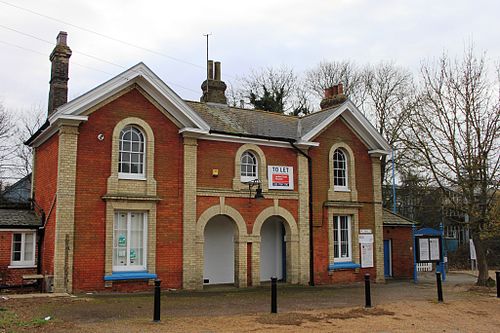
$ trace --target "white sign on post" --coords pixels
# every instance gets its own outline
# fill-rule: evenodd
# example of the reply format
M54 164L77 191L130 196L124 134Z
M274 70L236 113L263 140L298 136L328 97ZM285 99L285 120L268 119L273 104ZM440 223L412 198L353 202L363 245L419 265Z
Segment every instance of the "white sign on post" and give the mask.
M440 260L440 254L439 239L437 238L429 238L430 259L431 260Z
M373 267L373 243L362 243L361 246L361 266L362 268L366 268Z
M430 260L430 256L429 243L427 238L419 238L419 257L421 261L426 261Z
M294 188L293 167L287 166L268 166L268 185L269 189L288 190L293 190Z
M470 259L473 260L477 260L477 257L475 248L474 243L472 239L470 239Z

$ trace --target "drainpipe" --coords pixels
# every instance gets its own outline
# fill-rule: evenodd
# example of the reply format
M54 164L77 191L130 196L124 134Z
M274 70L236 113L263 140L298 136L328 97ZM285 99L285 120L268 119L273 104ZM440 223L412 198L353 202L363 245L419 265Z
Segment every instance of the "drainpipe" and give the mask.
M35 199L35 195L33 193L33 199L31 199L32 203L35 208L39 209L41 216L42 226L38 227L37 234L39 235L38 244L37 249L38 247L37 268L37 274L42 274L42 267L43 249L43 245L45 234L46 225L54 207L57 198L57 194L55 194L50 208L47 215L44 210L36 203Z
M38 232L37 232L39 236L38 241L38 247L37 268L37 274L42 274L42 265L43 249L43 245L45 233L45 213L42 213L42 217L41 218L42 222L42 226L38 228Z
M307 158L308 162L308 176L309 198L309 248L310 254L309 267L310 277L309 286L315 286L314 277L314 254L313 231L313 194L312 165L312 159L309 155L305 153L295 145L293 141L288 141L294 149L302 155Z
M41 268L43 253L43 243L45 234L46 216L44 211L43 210L36 202L33 194L33 199L31 199L31 201L32 209L37 210L38 210L40 214L41 226L37 228L36 233L38 239L37 240L37 253L38 251L37 260L37 274L41 274Z

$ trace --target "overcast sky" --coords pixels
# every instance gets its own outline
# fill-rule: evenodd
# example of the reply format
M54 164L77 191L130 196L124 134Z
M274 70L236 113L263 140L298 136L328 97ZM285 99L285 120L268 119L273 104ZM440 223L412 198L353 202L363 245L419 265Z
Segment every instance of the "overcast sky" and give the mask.
M392 60L416 72L422 59L437 57L445 50L452 56L461 55L465 44L473 40L476 51L486 51L489 58L495 61L500 58L499 28L500 1L432 0L386 0L371 1L355 0L308 0L199 1L73 0L0 0L0 60L1 64L0 101L9 111L16 112L39 106L46 110L50 72L50 63L48 59L59 30L68 31L68 43L73 51L70 64L69 98L74 98L141 61L149 67L184 99L198 100L201 94L200 86L206 74L204 70L206 46L203 34L210 33L210 59L222 61L222 77L227 83L260 67L286 65L300 71L314 67L321 61L351 59L361 64Z

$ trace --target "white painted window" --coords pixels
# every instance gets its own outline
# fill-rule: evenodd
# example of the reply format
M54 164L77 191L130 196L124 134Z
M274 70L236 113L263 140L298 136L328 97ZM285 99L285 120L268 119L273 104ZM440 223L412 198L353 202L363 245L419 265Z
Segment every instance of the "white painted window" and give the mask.
M348 190L348 175L347 158L346 154L343 150L335 149L333 156L333 170L334 190L339 191Z
M36 237L34 232L24 232L20 233L13 233L12 242L12 249L11 266L22 266L31 267L35 266Z
M119 159L118 170L120 178L133 179L145 179L145 136L141 130L134 126L127 126L120 132L119 149Z
M334 216L333 226L334 244L334 262L348 262L352 261L352 249L351 226L351 216Z
M246 182L251 181L258 178L258 162L256 157L253 153L249 151L246 151L242 154L241 159L241 167L240 172L241 180L242 182Z
M126 212L122 211L115 213L113 239L113 271L137 271L146 270L147 229L147 214L140 212Z

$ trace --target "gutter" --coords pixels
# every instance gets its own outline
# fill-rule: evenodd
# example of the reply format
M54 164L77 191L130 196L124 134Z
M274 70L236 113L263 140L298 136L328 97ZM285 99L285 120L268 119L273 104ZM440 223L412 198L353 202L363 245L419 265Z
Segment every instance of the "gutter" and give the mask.
M210 133L227 135L241 137L253 138L267 140L281 141L291 143L297 141L294 139L292 139L284 137L277 137L261 135L252 134L240 133L222 131L216 130L212 130L212 129L208 131Z
M24 144L29 146L48 126L49 128L50 123L47 119L42 126L28 139L24 142Z

